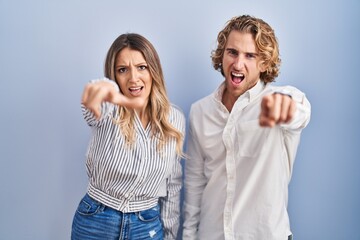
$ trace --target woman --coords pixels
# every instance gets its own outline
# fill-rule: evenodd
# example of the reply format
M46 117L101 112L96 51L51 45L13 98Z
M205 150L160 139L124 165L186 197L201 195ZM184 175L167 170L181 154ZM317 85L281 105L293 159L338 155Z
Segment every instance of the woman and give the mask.
M91 82L85 87L82 98L82 107L85 120L92 129L93 135L88 148L86 166L89 179L89 186L86 194L81 201L75 214L72 227L72 239L175 239L178 232L180 212L180 191L182 184L182 173L180 161L183 155L182 151L185 128L185 119L183 113L178 109L171 105L166 93L164 79L158 54L150 42L141 35L131 33L121 35L116 39L108 51L105 63L105 79L96 80Z

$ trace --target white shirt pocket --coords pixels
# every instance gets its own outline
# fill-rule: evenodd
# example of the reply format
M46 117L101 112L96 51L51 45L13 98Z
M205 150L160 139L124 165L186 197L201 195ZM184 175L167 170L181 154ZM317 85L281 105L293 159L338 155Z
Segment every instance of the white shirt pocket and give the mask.
M234 137L234 150L239 157L243 157L254 158L259 156L266 148L265 144L270 132L271 128L263 127L259 126L259 120L257 119L241 123L237 123L235 129L236 129L236 133Z

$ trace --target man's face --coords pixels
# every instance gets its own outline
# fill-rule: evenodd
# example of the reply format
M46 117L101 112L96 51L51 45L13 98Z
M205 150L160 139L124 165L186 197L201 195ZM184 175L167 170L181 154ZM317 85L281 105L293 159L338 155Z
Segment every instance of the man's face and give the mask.
M234 30L229 34L225 48L222 62L226 88L224 93L227 97L231 97L235 100L241 95L249 89L256 85L259 80L260 74L264 70L261 63L255 43L251 34L249 33L244 33Z

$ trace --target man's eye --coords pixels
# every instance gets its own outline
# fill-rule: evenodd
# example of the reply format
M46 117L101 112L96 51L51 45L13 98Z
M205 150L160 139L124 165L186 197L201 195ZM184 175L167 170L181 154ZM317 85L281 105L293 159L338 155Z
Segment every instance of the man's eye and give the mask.
M255 55L250 53L249 53L245 55L247 56L245 57L250 58L255 58Z
M238 54L238 52L234 50L230 50L228 51L230 55L237 56Z

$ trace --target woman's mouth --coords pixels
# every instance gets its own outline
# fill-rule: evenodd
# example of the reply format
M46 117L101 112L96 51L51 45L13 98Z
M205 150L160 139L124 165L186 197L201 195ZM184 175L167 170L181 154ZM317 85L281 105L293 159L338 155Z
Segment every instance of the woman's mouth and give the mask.
M130 87L129 90L130 94L134 96L138 96L140 94L144 87L142 86L138 87Z

